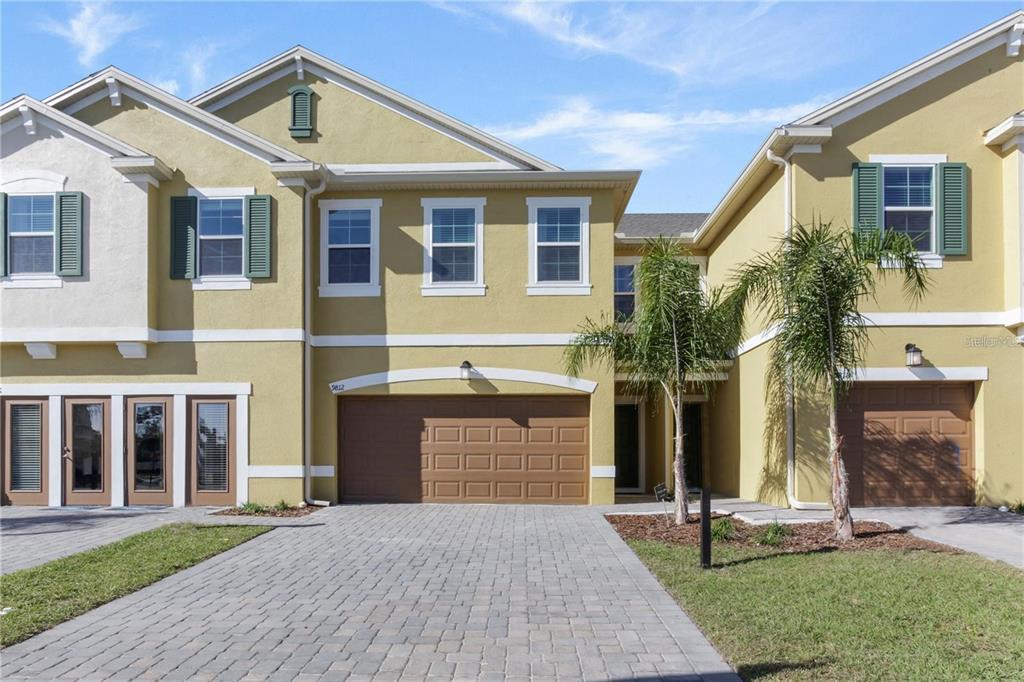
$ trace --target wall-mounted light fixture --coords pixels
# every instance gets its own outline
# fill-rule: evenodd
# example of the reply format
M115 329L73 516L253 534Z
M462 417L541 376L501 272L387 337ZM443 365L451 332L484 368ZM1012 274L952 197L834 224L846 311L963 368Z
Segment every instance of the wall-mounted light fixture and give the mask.
M923 351L913 343L908 343L905 345L906 361L906 367L918 367L922 365L923 359Z
M468 360L464 360L461 364L459 368L460 372L460 378L465 381L469 381L471 378L471 373L473 369L472 364Z

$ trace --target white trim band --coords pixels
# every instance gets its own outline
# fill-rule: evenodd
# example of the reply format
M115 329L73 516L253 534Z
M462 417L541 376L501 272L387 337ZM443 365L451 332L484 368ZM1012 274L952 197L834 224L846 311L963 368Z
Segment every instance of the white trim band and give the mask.
M855 370L853 381L882 381L886 382L897 381L987 381L989 374L987 367L872 367Z
M447 347L522 346L560 346L569 345L575 337L575 333L557 333L523 334L519 333L497 334L392 334L370 335L316 335L311 338L312 347Z
M304 465L249 465L248 470L248 477L250 480L254 478L302 478L304 475ZM314 477L334 477L334 465L316 465L311 467L310 475Z
M374 386L417 381L434 380L461 380L459 367L433 367L398 370L362 375L329 383L333 393L337 394ZM529 370L507 368L473 367L471 380L502 380L555 386L593 394L597 386L596 382L553 373Z
M117 395L125 396L140 395L250 395L252 391L252 383L207 383L189 382L177 383L67 383L63 384L47 383L0 383L0 395L11 396L72 396Z
M591 466L591 479L600 479L615 478L615 466L611 465L612 466Z

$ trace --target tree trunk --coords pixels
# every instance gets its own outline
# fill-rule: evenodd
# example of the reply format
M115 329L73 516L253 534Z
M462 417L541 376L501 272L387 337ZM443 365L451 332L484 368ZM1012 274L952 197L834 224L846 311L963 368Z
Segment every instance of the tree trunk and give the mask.
M852 518L850 512L848 492L848 478L841 454L842 446L842 439L838 432L837 417L837 401L833 390L833 395L829 409L829 423L830 463L832 482L831 486L834 528L837 540L844 542L853 538L853 531Z
M687 522L689 512L688 505L683 442L684 444L682 390L677 390L673 406L675 421L675 449L674 464L675 496L675 520L677 525L681 525Z

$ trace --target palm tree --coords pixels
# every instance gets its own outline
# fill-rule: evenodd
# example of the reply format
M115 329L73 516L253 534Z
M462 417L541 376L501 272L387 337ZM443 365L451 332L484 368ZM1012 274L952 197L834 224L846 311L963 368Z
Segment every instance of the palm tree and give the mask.
M730 352L739 341L740 318L720 287L709 291L702 284L697 266L687 260L688 252L684 247L668 239L647 240L642 250L642 258L633 275L638 304L630 321L584 319L564 356L566 371L575 377L590 362L605 362L627 376L628 390L637 394L664 394L671 406L675 418L674 467L676 524L685 523L688 515L687 489L683 453L683 397L686 389L709 392L714 388L714 375L721 372Z
M797 390L826 399L829 416L828 430L832 506L836 538L843 541L854 537L848 497L848 479L841 455L842 443L837 426L837 406L850 388L854 371L862 365L868 340L868 323L858 310L866 299L874 300L878 283L890 273L901 275L906 299L917 302L929 287L925 268L909 236L893 231L833 229L832 224L816 221L809 227L797 224L773 251L760 255L736 269L731 297L740 312L751 302L768 329L778 329L769 355L768 393L790 400Z

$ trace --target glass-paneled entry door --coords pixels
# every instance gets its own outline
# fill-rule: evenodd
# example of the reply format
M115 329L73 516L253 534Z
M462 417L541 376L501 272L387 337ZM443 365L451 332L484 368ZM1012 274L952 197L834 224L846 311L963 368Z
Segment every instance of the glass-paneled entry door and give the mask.
M63 475L64 505L107 505L111 504L110 421L110 398L66 398L64 403L65 419L63 456Z
M191 427L189 465L189 503L198 506L213 506L232 505L236 504L235 475L235 400L226 398L196 398L191 401Z
M126 453L126 471L127 505L171 505L173 501L172 487L173 483L172 468L173 455L172 440L172 397L132 397L127 400L126 415L127 448Z

